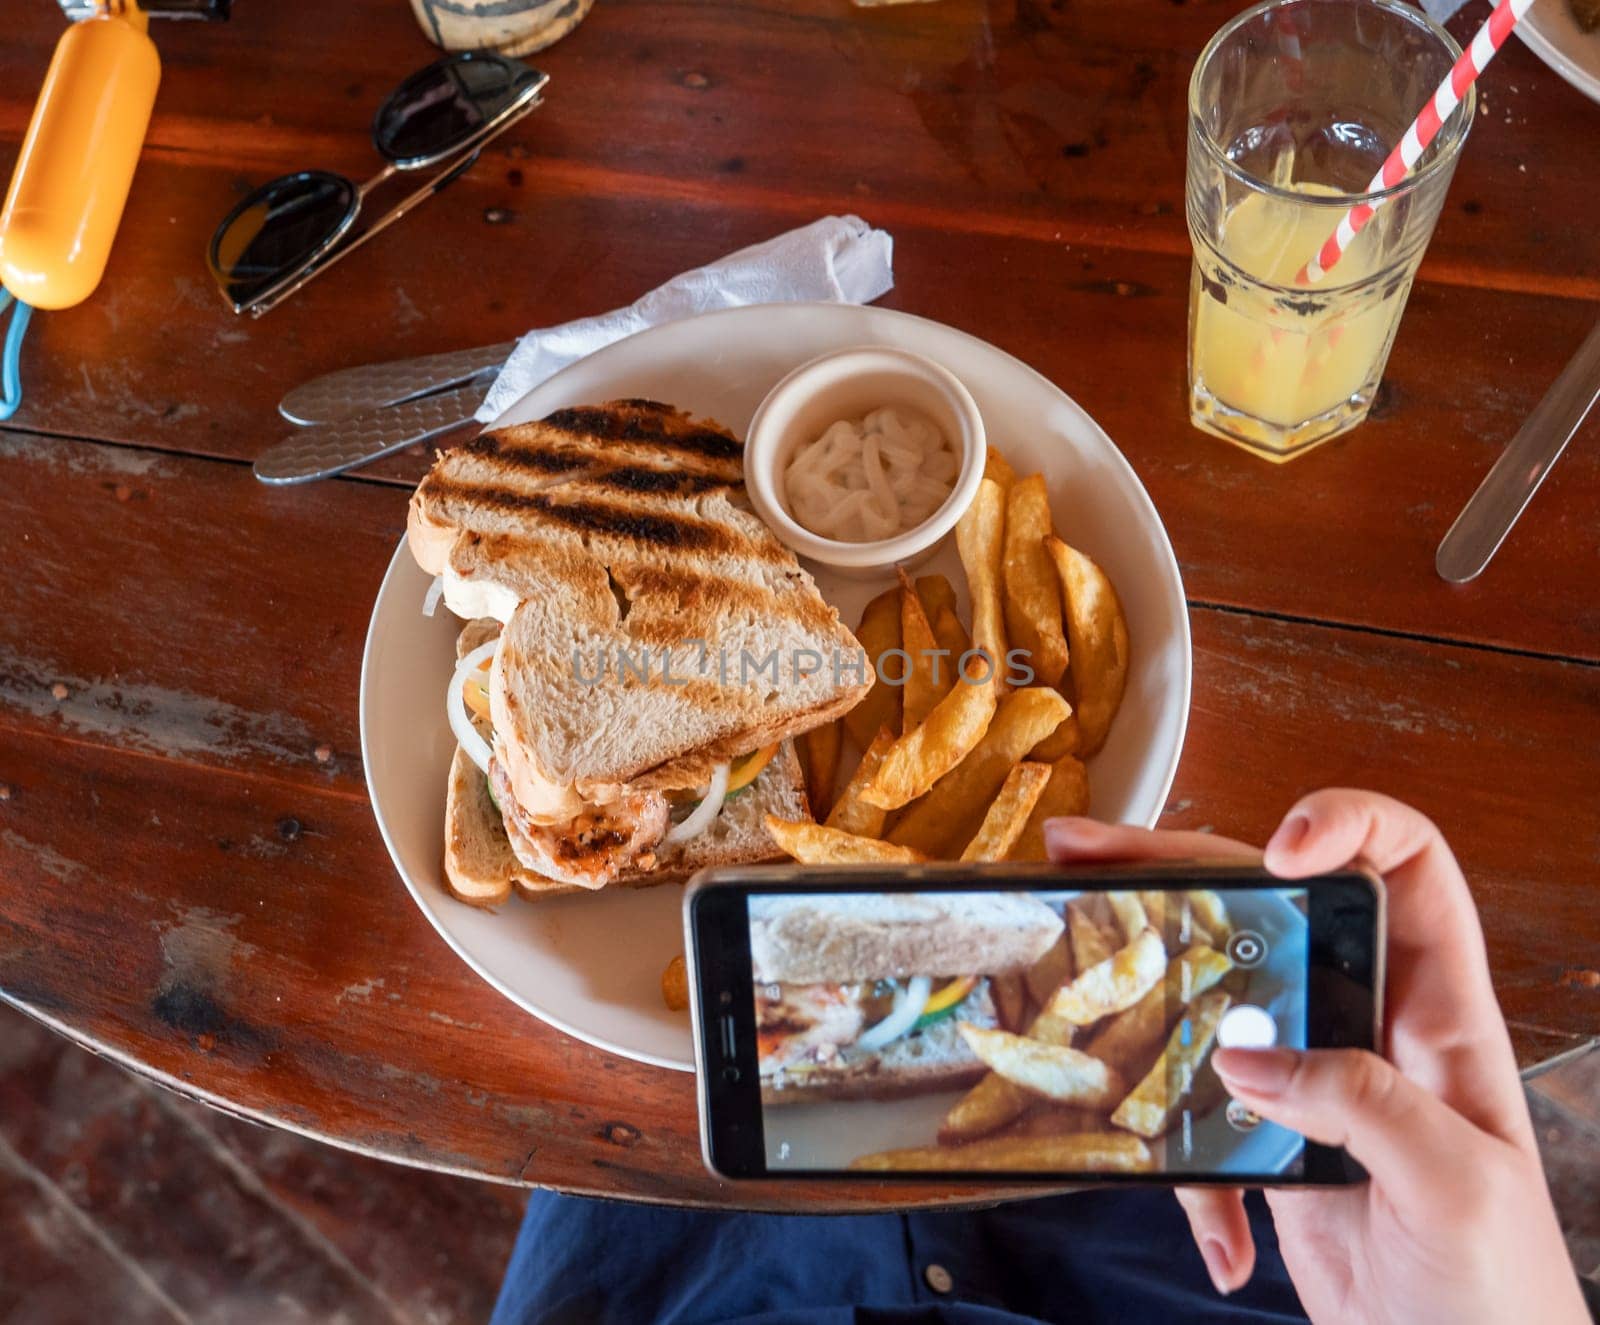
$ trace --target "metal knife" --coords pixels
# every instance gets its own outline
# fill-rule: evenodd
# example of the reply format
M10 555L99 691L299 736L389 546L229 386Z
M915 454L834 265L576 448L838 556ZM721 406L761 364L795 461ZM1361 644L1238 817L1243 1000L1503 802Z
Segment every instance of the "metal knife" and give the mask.
M406 401L467 382L487 370L501 366L515 347L515 341L479 348L360 366L325 374L291 389L278 404L279 411L288 421L303 425L319 424Z
M468 423L487 394L495 374L487 369L465 384L446 391L375 408L324 423L297 429L256 459L254 474L263 483L278 485L296 484L330 477Z
M1600 326L1599 322L1525 422L1462 511L1438 547L1436 570L1443 579L1453 583L1467 583L1483 571L1600 396Z

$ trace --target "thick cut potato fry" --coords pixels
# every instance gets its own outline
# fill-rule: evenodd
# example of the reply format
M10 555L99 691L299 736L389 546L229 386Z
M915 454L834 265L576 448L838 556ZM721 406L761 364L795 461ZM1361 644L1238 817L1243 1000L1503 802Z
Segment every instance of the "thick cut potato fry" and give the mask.
M1002 1136L1057 1136L1104 1130L1104 1115L1091 1110L1073 1108L1046 1106L1029 1113L1010 1124L1001 1132Z
M1204 929L1210 936L1212 947L1225 942L1232 933L1232 925L1222 898L1213 890L1188 890L1186 894L1196 926Z
M813 817L820 820L826 817L830 809L838 773L843 730L840 722L834 721L806 732L800 737L799 744L804 753L803 764L807 797Z
M947 664L952 670L952 675L961 658L968 652L971 646L970 637L954 611L943 607L934 621L934 631L939 647L948 651L949 657Z
M1068 903L1066 909L1067 921L1075 968L1080 976L1110 959L1116 948L1098 922L1093 917L1080 900Z
M1013 484L1006 498L1003 564L1003 606L1007 637L1013 647L1027 650L1027 663L1034 673L1034 683L1055 687L1068 665L1068 645L1063 631L1062 602L1059 580L1044 542L1052 533L1048 494L1043 476L1037 474Z
M848 863L916 863L927 860L926 856L909 848L895 846L876 839L857 836L810 822L784 820L768 814L765 818L766 829L780 848L801 863L814 865Z
M1106 576L1092 560L1053 535L1045 541L1060 577L1071 662L1070 666L1076 715L1079 721L1082 756L1086 757L1100 750L1123 697L1127 676L1129 644L1126 622L1116 591Z
M990 1133L1023 1114L1037 1102L1033 1094L992 1071L951 1107L942 1124L938 1135L941 1142L963 1141ZM1071 1044L1076 1028L1060 1019L1039 1014L1028 1027L1028 1038L1050 1045L1065 1047Z
M1140 890L1139 897L1146 911L1149 924L1160 932L1169 951L1182 951L1193 943L1192 909L1186 895L1182 892L1158 890Z
M876 774L884 753L894 741L895 735L887 726L879 729L827 816L824 826L863 837L881 837L886 819L886 812L861 800L860 793Z
M1053 732L1029 752L1029 759L1052 763L1066 755L1077 753L1080 741L1079 725L1075 714L1071 714Z
M1025 762L1015 766L1007 776L976 833L961 855L962 862L1003 861L1017 839L1051 775L1049 765Z
M671 1011L679 1012L687 1010L689 1006L689 995L685 957L680 954L670 960L663 972L661 980L661 987L664 1004Z
M1013 468L996 447L990 444L987 448L984 478L995 482L1004 491L1008 490L1016 480Z
M1069 1173L1130 1172L1150 1170L1155 1163L1145 1142L1126 1132L1090 1131L1060 1135L997 1137L955 1147L934 1146L881 1152L858 1157L849 1166L856 1171L903 1172L954 1170L979 1171L987 1173L1063 1171Z
M999 1076L1042 1098L1080 1107L1095 1108L1105 1107L1121 1097L1124 1089L1120 1076L1108 1064L1076 1049L1050 1044L1000 1030L985 1029L963 1021L958 1029L975 1055Z
M1027 1018L1027 991L1020 973L1011 972L991 976L989 981L991 993L999 1022L1007 1031L1020 1032Z
M915 582L915 589L930 622L935 622L944 610L954 613L956 609L956 593L948 577L941 574L918 576Z
M865 608L855 635L866 657L865 667L874 679L872 687L864 699L841 719L858 747L866 748L880 726L887 725L899 731L903 686L889 684L876 674L877 662L885 652L900 648L900 597L898 587L876 596ZM884 671L898 679L903 660L889 659Z
M1223 953L1196 944L1171 961L1162 980L1135 1005L1108 1019L1085 1046L1085 1050L1116 1067L1126 1080L1142 1079L1158 1055L1166 1036L1180 1011L1220 982L1233 965Z
M923 604L908 576L902 570L899 574L901 585L901 646L909 656L902 698L902 732L908 732L920 725L939 700L953 688L958 660L938 657L939 646Z
M907 811L888 833L891 841L917 847L938 859L952 857L976 830L986 807L998 792L1011 768L1020 761L1041 735L1061 720L1066 710L1065 702L1051 691L1028 688L1005 697L983 737L955 769L937 782L925 797ZM959 683L951 697L972 687Z
M1148 1139L1160 1136L1170 1128L1191 1091L1199 1069L1209 1053L1221 1018L1232 1000L1220 989L1204 995L1177 1021L1160 1056L1143 1079L1112 1113L1111 1122Z
M1055 943L1026 973L1025 978L1031 996L1041 1007L1046 1005L1060 987L1072 978L1074 968L1068 935L1064 929Z
M992 676L983 685L960 682L931 710L921 725L900 737L886 752L873 782L861 791L862 800L886 810L897 809L926 794L947 773L959 765L980 742L994 717L998 696L997 678Z
M1043 836L1043 825L1048 818L1067 816L1080 816L1087 812L1089 804L1089 786L1085 766L1075 756L1067 754L1051 764L1051 775L1022 832L1007 858L1013 861L1045 861L1047 857Z
M985 478L972 504L959 519L956 526L957 547L967 577L973 615L972 630L973 648L985 654L1002 689L1007 688L1007 645L1003 614L1002 581L1004 542L1004 495L999 485Z
M1123 943L1131 943L1150 925L1147 916L1136 890L1110 892L1105 895L1122 937Z
M1079 968L1080 973L1056 994L1044 1011L1083 1027L1132 1006L1160 982L1167 968L1166 952L1158 932L1147 928L1133 941L1107 959L1088 969Z

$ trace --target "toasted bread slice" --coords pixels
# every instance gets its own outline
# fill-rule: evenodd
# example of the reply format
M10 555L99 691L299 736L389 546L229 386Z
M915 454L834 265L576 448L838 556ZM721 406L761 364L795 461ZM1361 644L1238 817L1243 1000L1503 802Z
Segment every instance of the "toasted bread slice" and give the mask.
M824 1064L796 1064L761 1079L761 1098L764 1105L802 1104L824 1099L886 1099L964 1089L977 1083L989 1070L970 1050L958 1029L961 1021L987 1028L998 1024L988 982L983 980L963 1002L955 1015L893 1042L880 1051L866 1051L850 1046L843 1048L834 1061Z
M577 886L554 882L523 866L513 852L503 818L489 797L486 778L458 747L452 763L447 798L445 834L445 875L450 892L460 901L489 908L505 902L514 890L528 901L592 891ZM786 742L753 783L730 800L711 827L687 844L661 848L651 870L626 872L605 886L639 887L681 881L700 868L782 859L783 854L764 829L764 816L803 817L809 813L800 767L791 745Z
M407 536L424 570L504 585L519 600L503 631L492 690L495 731L543 778L604 800L621 784L670 789L702 783L712 764L816 727L853 707L871 686L858 644L794 558L759 519L736 504L741 444L727 433L652 402L627 401L559 412L539 424L487 435L441 456L412 498Z

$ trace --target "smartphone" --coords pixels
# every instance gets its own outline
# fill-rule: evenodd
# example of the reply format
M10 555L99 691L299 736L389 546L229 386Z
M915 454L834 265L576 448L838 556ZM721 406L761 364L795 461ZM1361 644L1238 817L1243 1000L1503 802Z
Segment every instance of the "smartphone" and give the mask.
M703 1151L710 1170L728 1179L1063 1181L1297 1186L1350 1183L1366 1176L1349 1156L1262 1119L1228 1096L1209 1061L1215 1046L1378 1047L1383 992L1384 896L1381 880L1359 868L1290 883L1249 865L1163 862L1073 869L1047 865L760 866L705 871L694 880L684 901Z

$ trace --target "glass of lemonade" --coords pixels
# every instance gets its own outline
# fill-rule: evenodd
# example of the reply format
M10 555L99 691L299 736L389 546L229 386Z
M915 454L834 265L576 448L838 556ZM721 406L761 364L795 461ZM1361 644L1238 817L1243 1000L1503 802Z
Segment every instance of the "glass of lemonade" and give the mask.
M1448 33L1401 0L1270 0L1239 15L1216 34L1199 58L1190 82L1186 211L1193 248L1188 351L1191 419L1196 426L1277 462L1291 458L1363 422L1374 398L1411 286L1472 122L1476 100L1472 90L1406 179L1394 188L1369 194L1368 184L1461 52ZM1296 279L1349 208L1362 202L1378 209L1332 269L1307 286Z

